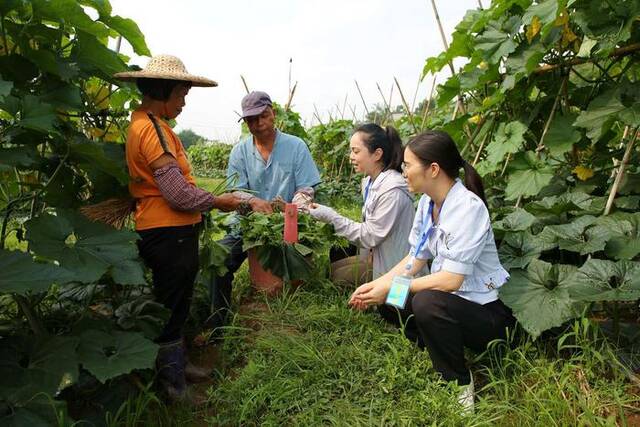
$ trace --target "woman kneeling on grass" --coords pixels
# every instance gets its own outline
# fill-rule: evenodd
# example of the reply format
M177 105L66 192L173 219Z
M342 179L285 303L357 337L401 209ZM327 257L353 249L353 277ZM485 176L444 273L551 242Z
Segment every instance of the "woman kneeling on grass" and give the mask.
M464 386L459 401L467 409L472 411L474 391L471 374L465 365L464 346L482 352L490 341L506 337L506 328L513 326L515 321L510 311L498 298L498 290L510 277L499 261L481 179L473 167L462 158L453 140L445 132L429 131L416 136L405 148L403 170L411 192L423 193L419 203L410 237L411 250L407 256L383 276L356 289L348 303L355 308L364 309L370 305L379 305L379 310L387 320L406 323L406 334L416 336L419 346L428 348L434 368L448 381L455 381ZM430 274L416 277L426 264L431 259ZM460 169L464 169L465 183L458 178Z
M332 224L337 235L342 236L361 248L359 255L337 261L332 264L332 279L336 282L344 282L356 285L369 281L380 276L393 267L409 248L408 239L414 214L413 199L401 174L403 149L401 140L396 130L392 127L382 128L376 124L365 124L356 129L350 140L350 160L356 172L365 174L362 184L362 191L364 202L362 209L362 222L353 221L340 215L329 207L315 204L311 206L310 213L315 219Z

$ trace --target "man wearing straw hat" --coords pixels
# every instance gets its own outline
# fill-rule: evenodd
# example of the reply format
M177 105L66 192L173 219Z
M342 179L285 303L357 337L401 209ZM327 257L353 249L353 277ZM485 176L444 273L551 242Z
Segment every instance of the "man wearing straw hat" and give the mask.
M239 191L234 193L250 204L253 211L271 213L270 200L280 197L286 202L292 202L304 209L314 198L314 187L320 183L320 176L306 143L300 138L282 132L275 127L276 118L271 99L267 93L260 91L252 91L241 100L242 114L241 120L246 123L251 135L234 146L230 155L227 175L229 181L234 181L234 188L249 190L246 192ZM217 328L224 326L229 312L233 278L235 273L247 257L247 253L242 250L242 237L237 234L229 234L219 242L228 247L230 252L225 262L228 271L224 276L214 278L210 283L212 314L207 323L216 333Z
M186 380L208 380L208 374L187 363L183 341L183 328L189 312L195 278L198 271L198 226L201 221L201 212L216 208L225 211L235 210L242 200L231 194L216 196L196 186L182 143L165 120L175 119L181 112L185 104L185 98L191 87L213 87L218 85L215 81L188 73L184 65L178 58L168 55L160 55L152 58L144 70L118 73L114 76L119 79L135 81L143 97L140 107L132 113L126 144L126 157L130 178L129 191L136 200L135 219L136 230L141 238L138 243L140 254L153 274L153 291L156 299L172 312L157 341L160 345L157 361L158 380L162 390L170 400L184 400L187 396Z

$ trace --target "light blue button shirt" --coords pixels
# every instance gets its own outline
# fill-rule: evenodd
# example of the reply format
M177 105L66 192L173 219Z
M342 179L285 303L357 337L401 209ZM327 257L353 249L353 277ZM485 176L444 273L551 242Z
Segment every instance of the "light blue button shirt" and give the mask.
M233 147L230 156L227 176L231 181L234 188L250 190L258 197L265 200L271 200L277 196L281 196L286 202L291 202L296 191L304 187L312 187L320 183L320 175L307 146L302 139L276 130L276 136L274 146L269 158L265 161L255 146L252 135L241 141Z
M418 254L415 254L417 259L432 259L431 274L442 270L464 275L464 280L459 290L453 293L476 303L485 304L499 299L497 290L508 280L509 274L500 263L488 211L481 199L465 187L458 178L447 195L434 230L427 242ZM425 221L432 221L428 216L429 196L423 195L420 200L409 239L413 255Z

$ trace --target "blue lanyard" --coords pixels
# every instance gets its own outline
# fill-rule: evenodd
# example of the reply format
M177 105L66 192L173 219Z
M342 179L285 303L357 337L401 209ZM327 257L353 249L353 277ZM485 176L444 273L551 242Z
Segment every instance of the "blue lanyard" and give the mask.
M364 199L364 203L366 206L366 202L368 198L370 188L373 182L370 176L369 179L367 186L365 188Z
M422 228L421 235L421 239L416 246L414 253L409 262L404 269L411 270L413 262L418 254L426 243L433 232L435 228L435 224L432 217L434 206L433 200L430 200L427 214ZM438 213L441 214L444 205L444 199ZM438 220L439 224L440 218L440 214Z

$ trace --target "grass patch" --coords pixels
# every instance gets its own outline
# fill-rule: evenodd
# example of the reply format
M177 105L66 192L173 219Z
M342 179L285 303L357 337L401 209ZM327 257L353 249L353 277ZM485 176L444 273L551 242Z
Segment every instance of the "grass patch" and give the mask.
M232 342L224 344L230 368L222 377L220 383L210 389L210 404L216 411L204 420L211 425L429 425L607 425L624 424L627 417L639 409L640 398L621 372L612 368L610 351L603 345L598 345L590 325L580 322L558 342L569 342L573 344L550 349L548 343L528 341L511 350L503 343L475 359L472 367L477 383L478 397L475 415L464 418L456 404L457 386L442 382L433 370L427 352L420 351L396 330L383 323L375 313L359 313L349 310L346 305L348 292L334 287L330 282L320 282L300 288L296 292L253 305L260 308L237 317Z
M214 178L196 177L196 185L201 188L211 192L213 192L220 187L221 184L225 182L225 179L218 178Z

